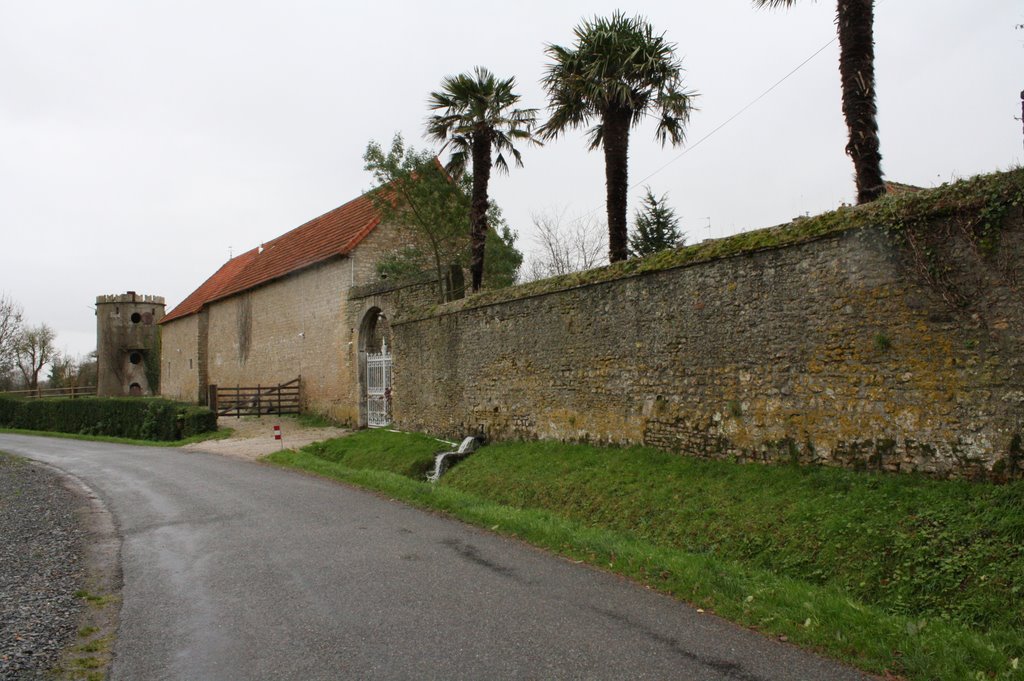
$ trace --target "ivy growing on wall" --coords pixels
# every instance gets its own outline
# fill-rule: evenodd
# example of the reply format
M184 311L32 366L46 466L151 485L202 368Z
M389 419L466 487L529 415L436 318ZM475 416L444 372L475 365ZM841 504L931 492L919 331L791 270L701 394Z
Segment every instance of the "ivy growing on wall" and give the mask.
M883 205L883 229L907 255L910 264L918 277L942 297L953 312L960 312L970 303L969 290L980 290L982 284L979 273L970 276L972 285L964 286L965 273L961 265L949 257L951 244L962 244L973 251L976 257L989 265L986 271L1012 286L1016 284L1017 274L1011 265L1011 259L1000 248L1003 228L1009 212L1024 205L1024 175L1020 170L1007 173L981 176L928 191L897 197Z
M237 336L238 358L240 364L244 364L247 360L251 345L252 331L252 299L251 294L246 293L238 297L236 304L236 314Z
M160 395L160 383L161 369L160 365L161 351L161 341L160 328L157 326L154 336L153 342L150 348L143 352L144 370L151 395Z

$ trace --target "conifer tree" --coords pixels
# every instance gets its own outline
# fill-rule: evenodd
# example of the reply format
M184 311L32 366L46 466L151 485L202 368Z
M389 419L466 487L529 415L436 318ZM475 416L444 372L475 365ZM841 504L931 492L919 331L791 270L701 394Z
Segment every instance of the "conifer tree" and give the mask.
M634 217L634 230L629 239L630 247L633 255L643 257L665 249L678 247L685 243L685 236L678 228L679 221L673 209L667 205L667 194L656 198L647 186L645 196Z

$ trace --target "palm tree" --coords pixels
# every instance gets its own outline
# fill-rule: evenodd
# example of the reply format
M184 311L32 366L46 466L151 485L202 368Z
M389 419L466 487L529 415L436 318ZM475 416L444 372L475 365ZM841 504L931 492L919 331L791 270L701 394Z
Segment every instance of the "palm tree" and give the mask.
M517 166L522 166L521 155L513 144L516 140L536 141L531 131L536 121L536 109L512 109L521 99L514 91L515 77L500 80L486 68L476 67L472 72L444 78L440 92L432 92L428 101L429 108L440 113L428 117L426 136L453 148L447 168L453 175L460 176L470 162L472 166L472 195L470 213L471 252L470 267L473 291L479 291L482 282L487 229L488 191L493 149L498 152L492 163L501 172L508 172L508 163L504 154L510 153Z
M873 18L874 0L837 0L836 22L840 47L840 71L842 87L842 108L849 135L846 151L853 161L859 204L875 200L886 192L881 169L874 81ZM753 0L755 7L791 7L796 0Z
M542 82L548 93L550 118L538 131L545 139L555 138L564 131L596 123L589 131L590 150L603 147L605 159L610 262L628 258L627 225L628 151L630 129L651 114L658 119L656 138L662 143L681 144L696 93L683 90L681 76L682 62L675 54L675 45L665 40L664 35L654 35L652 26L642 17L629 18L617 11L609 18L596 17L591 21L584 20L575 30L576 42L572 49L549 44L545 51L551 61Z

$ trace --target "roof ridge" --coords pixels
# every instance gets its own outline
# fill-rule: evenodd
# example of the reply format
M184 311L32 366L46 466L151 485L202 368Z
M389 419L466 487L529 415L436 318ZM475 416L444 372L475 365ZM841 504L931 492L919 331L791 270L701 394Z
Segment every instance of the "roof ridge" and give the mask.
M278 241L303 228L347 207L372 193L375 190L369 190L337 207L326 211L320 215L286 231L286 232L280 235L260 244L265 247L267 244L271 244Z
M365 192L343 204L299 225L278 236L227 261L161 320L163 324L198 312L208 304L254 288L333 257L347 255L381 223L381 216L370 196L374 189Z

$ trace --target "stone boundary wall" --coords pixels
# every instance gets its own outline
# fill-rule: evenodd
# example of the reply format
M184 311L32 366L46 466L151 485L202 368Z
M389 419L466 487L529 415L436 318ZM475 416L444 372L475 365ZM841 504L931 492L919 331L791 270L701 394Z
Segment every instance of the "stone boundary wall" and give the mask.
M742 460L816 463L892 471L918 471L938 476L1001 477L1019 475L1024 417L1024 303L1019 282L1024 281L1024 223L1019 207L1006 217L995 255L981 252L971 239L948 239L933 245L940 268L925 267L879 227L859 228L800 243L478 305L471 299L418 312L409 308L392 316L395 425L455 439L470 432L496 439L549 439L626 445L641 444L692 455ZM387 306L387 291L368 296Z

